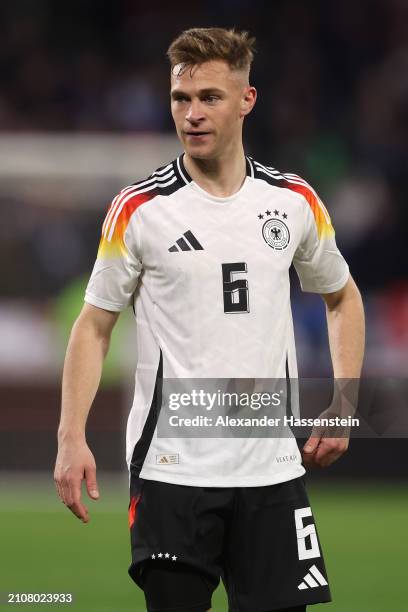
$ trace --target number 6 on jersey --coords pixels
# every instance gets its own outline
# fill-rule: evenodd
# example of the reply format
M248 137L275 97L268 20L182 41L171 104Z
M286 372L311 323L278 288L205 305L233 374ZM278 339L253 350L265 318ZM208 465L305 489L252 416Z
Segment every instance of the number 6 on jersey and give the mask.
M247 265L244 261L237 263L223 263L222 266L223 288L224 313L250 312L249 311L248 283L246 279L239 279L233 280L234 273L247 273Z

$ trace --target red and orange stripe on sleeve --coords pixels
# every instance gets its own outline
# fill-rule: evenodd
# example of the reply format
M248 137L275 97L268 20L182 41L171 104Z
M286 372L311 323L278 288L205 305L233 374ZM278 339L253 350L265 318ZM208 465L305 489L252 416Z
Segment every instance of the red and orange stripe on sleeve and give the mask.
M152 199L156 194L154 190L143 193L137 193L136 188L131 187L122 191L113 201L106 215L103 225L101 238L98 251L98 258L113 258L126 256L127 248L124 240L125 234L127 228L131 217L140 205Z
M304 196L310 207L316 223L319 240L322 238L326 238L334 236L335 232L328 212L320 198L308 183L296 175L292 174L284 174L286 184L285 187Z

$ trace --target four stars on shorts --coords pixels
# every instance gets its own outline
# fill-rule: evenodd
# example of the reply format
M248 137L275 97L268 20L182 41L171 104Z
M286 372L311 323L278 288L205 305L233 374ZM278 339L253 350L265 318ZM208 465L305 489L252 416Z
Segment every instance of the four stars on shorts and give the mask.
M156 558L163 559L161 558L170 559L170 557L172 561L176 561L177 560L177 556L173 554L173 555L167 552L165 553L159 552L157 555L153 553L151 556L151 559L155 560Z

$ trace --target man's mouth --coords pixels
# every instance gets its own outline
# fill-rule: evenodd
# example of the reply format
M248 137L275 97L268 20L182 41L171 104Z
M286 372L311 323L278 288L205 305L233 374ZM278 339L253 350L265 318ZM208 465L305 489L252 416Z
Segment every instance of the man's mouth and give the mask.
M210 132L202 131L186 131L185 134L189 136L193 136L197 137L201 136L205 136L209 134L210 134Z

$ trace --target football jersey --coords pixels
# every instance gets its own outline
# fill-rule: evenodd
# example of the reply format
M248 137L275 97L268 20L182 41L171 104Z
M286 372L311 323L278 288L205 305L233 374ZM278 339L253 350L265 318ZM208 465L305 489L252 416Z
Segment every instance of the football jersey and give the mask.
M131 305L135 312L137 361L134 400L128 418L126 434L126 457L129 470L143 478L192 486L263 486L296 478L305 472L294 436L166 437L158 432L158 421L164 402L163 381L265 379L297 379L295 344L290 302L289 269L293 263L304 291L330 293L343 288L349 276L348 267L336 245L334 232L328 212L313 188L296 174L283 174L250 158L246 158L247 175L239 191L227 197L217 197L206 192L187 174L182 155L171 163L156 170L146 179L124 188L114 199L106 215L96 262L86 290L85 302L110 311L121 311Z

